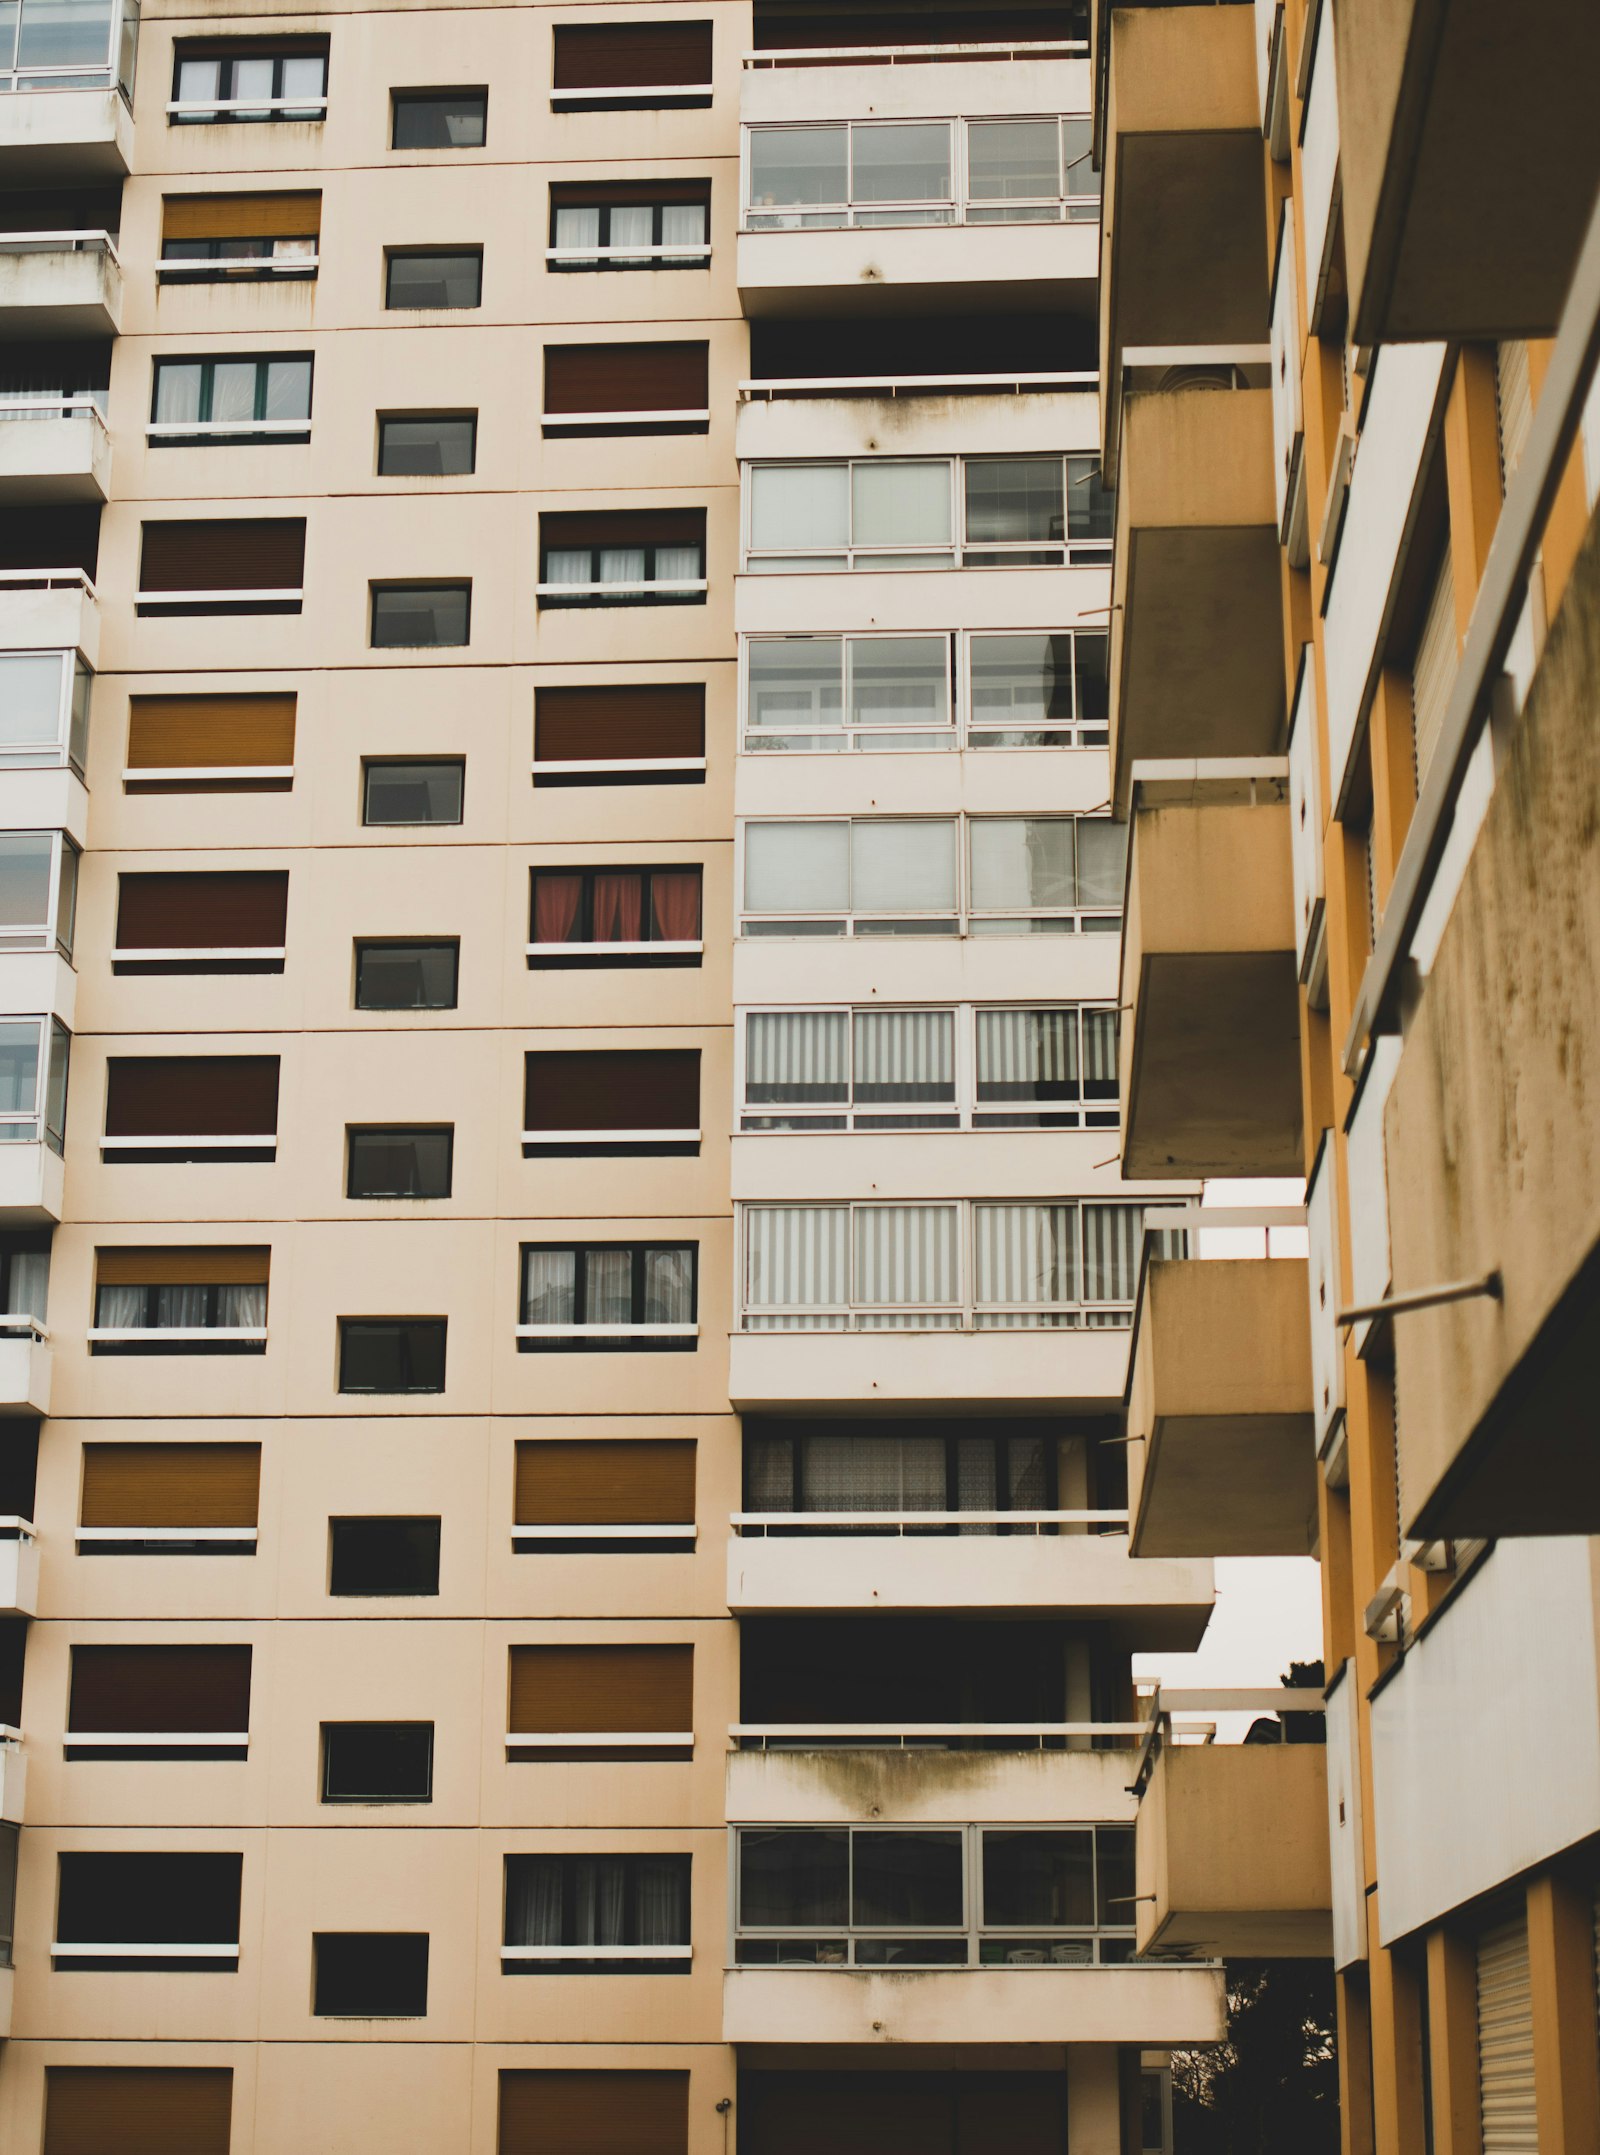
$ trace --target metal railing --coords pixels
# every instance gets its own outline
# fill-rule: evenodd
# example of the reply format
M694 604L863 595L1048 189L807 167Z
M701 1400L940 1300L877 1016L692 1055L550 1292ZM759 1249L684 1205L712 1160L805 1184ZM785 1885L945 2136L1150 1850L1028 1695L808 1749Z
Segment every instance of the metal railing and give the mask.
M969 1751L979 1753L1010 1752L1062 1752L1093 1749L1130 1749L1149 1734L1146 1721L1115 1722L1082 1721L1007 1723L973 1722L912 1723L736 1723L729 1726L730 1751L783 1751L816 1749Z
M959 373L887 376L776 378L740 381L737 386L741 402L770 401L777 397L881 396L891 398L935 394L1024 394L1078 390L1094 393L1100 378L1096 370L1059 372Z
M56 230L0 231L0 255L43 253L92 253L102 255L121 268L114 236L104 229L76 228Z
M95 587L88 573L79 568L28 568L24 569L0 569L0 598L9 590L53 590L75 589L91 600L96 597Z
M1014 43L1003 42L890 45L883 43L854 47L775 48L742 54L742 66L747 72L791 66L945 63L953 64L1046 59L1087 59L1090 50L1086 40L1056 39Z
M828 1535L865 1530L875 1535L900 1537L958 1530L991 1539L1000 1533L1042 1535L1066 1527L1127 1530L1130 1514L1126 1508L1101 1510L967 1510L857 1511L732 1513L729 1519L736 1537L765 1539L770 1535Z
M1253 1689L1171 1689L1158 1685L1149 1698L1149 1718L1141 1726L1142 1736L1131 1793L1143 1795L1162 1749L1169 1744L1213 1744L1218 1736L1214 1720L1194 1720L1195 1715L1226 1713L1257 1716L1326 1715L1327 1703L1322 1689L1306 1686ZM1289 1741L1287 1729L1280 1720L1279 1742Z

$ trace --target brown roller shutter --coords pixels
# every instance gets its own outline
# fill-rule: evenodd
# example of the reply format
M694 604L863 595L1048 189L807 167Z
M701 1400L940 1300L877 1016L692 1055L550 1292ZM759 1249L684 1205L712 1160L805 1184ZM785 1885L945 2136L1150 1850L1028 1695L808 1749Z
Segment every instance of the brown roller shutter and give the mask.
M674 179L662 178L643 181L573 182L552 182L550 190L552 207L703 203L710 206L711 186L709 179Z
M82 1645L72 1648L68 1737L104 1732L180 1734L247 1731L249 1727L252 1649L247 1645Z
M545 347L544 410L552 414L643 411L705 411L709 405L708 348L705 342L643 343L617 342L602 344Z
M510 2070L501 2072L498 2155L687 2155L688 2072L684 2071L557 2071Z
M320 229L321 195L317 192L289 193L228 193L215 195L187 194L163 198L163 240L224 238L263 239L319 237Z
M137 696L131 699L127 763L130 770L210 768L245 766L290 767L294 759L296 697L289 695L188 696Z
M171 949L283 947L285 941L288 876L286 871L228 871L224 872L123 874L120 878L115 947L121 951Z
M1064 44L1072 35L1065 10L1056 7L1042 10L967 6L949 9L921 6L914 15L885 11L833 12L816 15L756 11L753 40L755 50L774 51L813 48L864 49L903 46L909 42L950 47L948 62L960 65L968 57L958 48L971 44Z
M537 762L636 760L703 757L705 752L705 692L703 684L666 684L634 687L552 687L536 690L535 758Z
M690 1525L695 1519L696 1444L691 1440L525 1440L516 1445L515 1521L516 1525Z
M664 510L545 513L541 523L542 540L547 548L608 546L704 545L706 522L705 510Z
M276 1133L279 1072L278 1057L191 1057L112 1058L108 1063L105 1135L109 1137L266 1136Z
M592 89L710 85L712 81L712 22L690 21L555 26L553 85L555 92Z
M531 1053L526 1056L524 1130L605 1132L641 1129L694 1131L699 1127L699 1050L624 1050L620 1051L552 1051Z
M270 1248L262 1247L204 1246L194 1247L115 1247L96 1250L96 1285L263 1285L269 1282Z
M98 2067L48 2067L46 2074L46 2107L43 2155L228 2155L230 2141L232 2068Z
M260 1445L247 1443L91 1443L84 1446L80 1525L87 1527L119 1528L254 1527L258 1524Z
M195 591L278 591L302 588L306 523L304 518L168 520L143 525L139 588L141 592Z
M692 1645L596 1646L517 1646L510 1649L510 1731L530 1734L687 1732L692 1726Z

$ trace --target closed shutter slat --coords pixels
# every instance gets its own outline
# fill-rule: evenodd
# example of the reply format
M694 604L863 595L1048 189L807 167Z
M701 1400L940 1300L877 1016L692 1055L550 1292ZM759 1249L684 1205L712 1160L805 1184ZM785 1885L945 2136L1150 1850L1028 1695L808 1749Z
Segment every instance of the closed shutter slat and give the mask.
M87 1528L254 1527L258 1524L260 1445L244 1443L92 1443L84 1446L80 1523Z
M635 1129L692 1131L699 1127L699 1050L539 1051L526 1056L524 1130L604 1132Z
M108 1137L265 1136L276 1133L279 1072L278 1057L192 1057L113 1058L108 1062L105 1133Z
M552 208L583 206L631 206L641 204L710 203L710 180L661 178L634 182L552 182L550 189Z
M96 1285L263 1285L269 1282L270 1248L223 1246L178 1247L176 1246L106 1248L96 1251Z
M544 409L551 414L640 411L705 410L709 404L707 344L706 343L624 343L546 347Z
M319 237L321 196L318 192L229 193L213 195L187 194L163 198L163 240L223 238L263 239Z
M559 25L555 27L553 85L557 91L569 90L709 84L712 80L712 24L701 22Z
M292 695L135 697L131 699L127 762L130 770L248 766L289 767L294 759L296 696Z
M515 1520L516 1525L688 1525L695 1519L696 1446L694 1440L563 1440L519 1442L516 1449Z
M660 510L546 513L541 520L541 535L546 548L613 546L618 547L704 545L706 522L705 510Z
M517 2071L501 2072L498 2155L686 2155L688 2140L688 2073L681 2071Z
M68 1736L106 1732L195 1733L248 1731L249 1723L252 1649L247 1645L151 1645L77 1646L72 1649Z
M687 1732L692 1726L692 1646L667 1645L520 1646L510 1649L510 1731L530 1734Z
M120 877L116 940L118 950L282 947L285 941L288 880L287 871L228 871L220 872L131 874Z
M1480 2095L1482 2122L1482 2155L1538 2155L1539 2144L1535 2103L1531 1976L1526 1916L1520 1916L1480 1932L1477 1944L1477 2004Z
M168 520L143 525L139 589L143 592L185 591L294 590L303 586L305 526L304 518Z
M98 2067L48 2067L46 2074L47 2090L43 2155L228 2155L231 2122L232 2068Z
M536 762L635 760L703 756L705 752L705 692L702 684L664 684L633 687L545 687L536 691Z

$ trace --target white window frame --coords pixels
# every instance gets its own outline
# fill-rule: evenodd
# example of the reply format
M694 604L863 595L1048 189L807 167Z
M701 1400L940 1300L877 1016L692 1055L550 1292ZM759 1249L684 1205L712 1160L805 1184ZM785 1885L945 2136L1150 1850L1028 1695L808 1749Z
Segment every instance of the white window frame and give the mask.
M49 1096L53 1061L59 1039L70 1070L72 1034L61 1019L52 1014L6 1014L0 1020L6 1025L32 1025L37 1031L35 1098L31 1110L9 1110L0 1112L0 1141L15 1143L47 1143L58 1155L64 1149L64 1131L52 1131L48 1125Z
M1077 112L986 113L779 121L745 124L741 129L740 182L740 232L762 234L820 230L949 227L969 225L1095 223L1099 216L1100 195L1069 194L1064 122L1088 118ZM900 202L854 200L855 130L944 124L951 132L950 157L951 193L943 198L908 198ZM839 128L846 132L847 198L835 203L760 205L753 201L752 137L758 133L793 132ZM1058 192L1053 196L1005 198L974 197L971 191L970 129L975 123L1053 121L1057 131ZM1007 216L1005 210L1035 213ZM1048 218L1035 214L1043 209L1052 213Z
M139 10L135 0L113 0L107 26L107 56L104 63L72 64L0 68L0 93L51 90L61 87L85 91L116 90L131 104L133 67L130 54L124 54L125 32L131 23L136 42ZM129 57L128 83L120 80L124 58Z
M288 120L312 125L326 119L331 53L292 54L243 50L223 55L175 55L171 96L165 105L170 127L175 121L190 124L240 124L244 122ZM281 81L281 62L289 58L320 59L322 71L321 93L294 97L282 94L253 98L183 98L178 93L183 68L191 60L202 61L213 56L231 69L241 60L268 60L274 64L274 79ZM241 39L241 47L248 46L248 39Z
M56 658L60 663L61 677L54 730L31 741L0 745L0 776L7 770L68 767L83 775L83 758L74 754L73 719L78 680L85 681L85 751L88 727L89 699L92 695L93 673L76 649L7 649L0 658Z
M56 954L72 963L77 896L76 868L74 874L73 928L65 941L62 936L61 905L65 852L80 856L81 850L59 827L46 831L34 827L0 831L0 837L44 837L50 840L50 859L46 916L42 921L21 926L0 928L0 955L16 952Z

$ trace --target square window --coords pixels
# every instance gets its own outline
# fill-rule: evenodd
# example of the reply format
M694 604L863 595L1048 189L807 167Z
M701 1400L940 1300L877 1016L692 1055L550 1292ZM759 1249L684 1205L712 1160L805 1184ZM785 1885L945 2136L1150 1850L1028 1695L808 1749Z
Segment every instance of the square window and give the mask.
M377 473L381 476L442 476L470 474L475 470L476 414L379 416Z
M324 1803L431 1803L434 1729L432 1723L353 1722L323 1725L323 1768L320 1800Z
M339 1389L342 1394L392 1395L439 1394L445 1389L446 1319L340 1319L339 1324Z
M323 1933L314 1935L314 2015L321 2017L423 2017L427 2010L429 1936L424 1933Z
M440 584L371 586L371 647L378 648L464 647L469 643L471 590L470 582Z
M451 1196L453 1156L453 1126L429 1128L351 1128L348 1134L347 1196L354 1199L437 1199Z
M371 1010L455 1009L458 999L459 942L448 940L415 943L357 942L356 948L355 1008Z
M330 1520L330 1596L436 1596L439 1591L441 1521L434 1517L336 1517Z
M363 824L369 826L459 825L463 819L464 761L443 759L436 761L388 761L363 763Z
M441 310L474 309L481 305L483 255L481 249L454 249L391 251L386 256L385 307L391 310Z
M392 95L392 149L459 149L483 147L486 139L487 89L396 91Z

